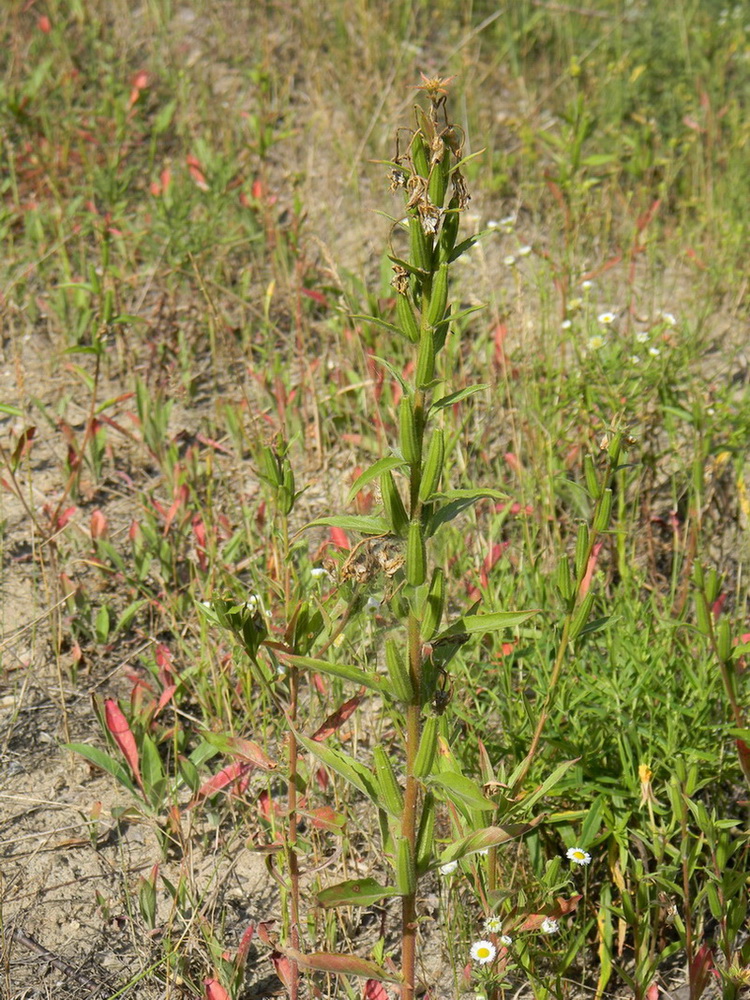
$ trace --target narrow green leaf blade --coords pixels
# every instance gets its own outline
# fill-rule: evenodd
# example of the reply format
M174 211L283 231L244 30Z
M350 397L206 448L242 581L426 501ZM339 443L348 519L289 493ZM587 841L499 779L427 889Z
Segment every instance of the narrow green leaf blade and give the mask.
M478 830L450 845L443 851L437 863L442 865L473 853L504 843L522 836L534 828L541 819L540 817L531 823L519 824L510 824L503 827L491 826Z
M447 798L459 805L466 805L473 809L484 810L492 810L496 808L496 804L491 800L485 797L478 784L469 778L455 771L446 771L431 775L425 780L431 785L437 786Z
M141 794L130 778L124 766L99 748L87 744L73 743L63 744L64 748L79 754L96 766L113 776L118 782L134 795L140 798Z
M342 777L361 792L374 803L378 804L378 795L371 775L366 767L344 752L308 738L300 734L296 734L298 742L311 754Z
M406 465L405 461L402 457L393 455L382 458L377 461L360 475L352 486L347 497L346 503L349 504L361 489L370 482L384 473Z
M303 656L279 653L285 661L299 668L321 673L350 681L376 691L381 692L388 683L386 679L352 665L336 663Z
M390 525L385 518L375 516L353 515L338 515L318 518L308 523L305 527L324 526L338 527L346 530L358 532L367 535L387 535L390 530Z
M352 905L369 906L386 897L398 895L398 890L394 887L381 886L374 878L365 878L345 881L320 891L316 895L317 904L324 907L334 907L344 905Z
M476 393L490 388L489 384L476 384L449 394L433 402L430 408L430 412L448 407Z

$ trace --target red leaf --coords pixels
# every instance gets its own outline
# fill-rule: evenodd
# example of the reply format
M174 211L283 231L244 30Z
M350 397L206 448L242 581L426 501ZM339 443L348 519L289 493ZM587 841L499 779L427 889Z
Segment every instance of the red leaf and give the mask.
M200 163L198 159L192 155L187 155L186 160L191 177L200 190L209 191L209 186L207 182Z
M197 800L212 795L228 786L239 779L250 769L251 765L245 763L235 762L228 765L203 784L189 804L190 806L194 805Z
M581 597L584 597L587 593L597 564L598 556L603 544L602 542L597 542L593 547L581 585L580 590Z
M205 1000L231 1000L230 994L226 990L217 980L212 978L205 980Z
M51 31L51 23L49 17L45 15L41 15L37 22L38 29L45 34L49 34Z
M336 812L329 806L321 806L311 811L308 815L314 827L335 833L341 833L342 829L346 823L346 817L341 814Z
M108 525L107 518L100 509L96 509L92 514L90 522L90 531L92 539L95 540L106 536Z
M245 965L250 944L254 935L255 925L251 923L244 933L239 944L236 959L241 965Z
M351 546L347 536L343 529L336 527L331 527L330 532L330 541L337 547L344 550L350 550Z
M267 756L257 743L253 741L244 739L237 737L231 737L226 740L227 747L231 753L242 761L250 764L262 770L271 771L277 768L277 763Z
M353 713L361 702L363 697L362 695L358 695L345 702L342 706L329 716L311 738L316 741L322 741L334 733Z
M659 994L659 988L656 982L652 982L647 989L645 994L646 1000L658 1000Z
M173 684L165 688L162 692L158 701L154 717L156 717L171 700L177 688L177 685Z
M139 767L139 755L135 739L126 718L114 699L105 699L105 720L108 729L126 760L139 786L143 788L142 780Z
M275 968L276 974L287 990L291 992L292 983L294 977L292 964L288 958L278 952L274 951L270 956Z
M363 1000L389 1000L388 992L380 981L373 979L368 979L365 984L363 995Z

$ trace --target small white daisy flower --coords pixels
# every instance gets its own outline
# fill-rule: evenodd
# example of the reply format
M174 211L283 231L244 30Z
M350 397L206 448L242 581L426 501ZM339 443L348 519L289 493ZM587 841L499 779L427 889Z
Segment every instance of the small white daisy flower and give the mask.
M512 938L508 935L504 934L499 937L499 941L501 945L507 948L512 945Z
M578 311L582 306L582 299L579 297L574 297L568 301L567 306L567 312L572 313Z
M516 258L512 255L507 255L504 259L503 263L510 268L516 264Z
M518 256L523 257L530 255L532 251L532 247L529 245L522 245L518 250Z
M451 861L439 866L439 870L442 875L448 875L453 873L457 870L458 866L458 861Z
M496 948L491 942L484 940L480 940L473 943L471 947L470 954L472 960L482 965L491 963L496 958Z
M541 923L540 930L546 934L554 934L558 932L559 926L557 920L548 917Z
M649 342L650 336L648 331L640 331L635 334L635 338L638 343L644 343Z
M512 232L516 222L516 218L513 214L505 217L500 220L500 227L502 228L507 232Z
M567 330L571 328L572 326L572 322L570 319L566 319L561 322L561 329L563 330Z
M500 228L501 224L498 220L492 219L487 221L486 228L491 230Z
M630 360L631 364L640 364L640 357L637 355L631 355Z
M313 567L310 572L311 572L311 576L315 579L327 578L329 575L327 571L324 567Z
M489 916L484 922L484 928L487 933L500 933L502 929L502 919L497 916Z
M649 353L650 355L655 357L659 356L661 352L659 348L654 346L653 346L649 348Z
M597 321L602 325L611 325L615 321L616 317L615 313L609 312L603 312L597 316Z
M590 864L591 860L590 854L580 847L571 847L566 851L566 856L569 860L578 865L583 866Z
M592 289L594 284L592 280L586 280L582 282L580 287L585 291Z
M661 321L668 326L672 327L676 326L677 322L676 318L672 313L663 311L660 313Z
M596 334L588 339L588 345L591 350L599 350L604 346L605 342L605 338L600 334Z

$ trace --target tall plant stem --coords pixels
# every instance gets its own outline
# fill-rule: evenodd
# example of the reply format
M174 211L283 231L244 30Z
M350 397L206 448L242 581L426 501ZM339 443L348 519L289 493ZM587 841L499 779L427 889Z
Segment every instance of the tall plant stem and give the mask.
M414 764L419 745L421 724L421 686L422 658L419 621L413 613L408 618L408 641L410 674L414 693L413 699L406 709L406 781L402 819L402 835L407 839L412 860L415 864L416 856L418 798L418 783L414 773ZM413 1000L416 980L416 939L417 925L416 887L414 891L402 897L402 1000Z

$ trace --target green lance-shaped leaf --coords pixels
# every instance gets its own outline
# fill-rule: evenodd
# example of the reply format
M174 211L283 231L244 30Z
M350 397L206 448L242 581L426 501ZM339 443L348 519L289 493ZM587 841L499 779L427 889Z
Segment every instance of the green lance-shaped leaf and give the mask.
M405 704L411 703L414 693L407 662L405 652L394 639L388 638L386 642L385 652L386 662L391 688L388 693L393 695L398 700Z
M378 806L378 792L370 772L366 767L344 752L325 745L296 733L297 740L309 753L336 772Z
M370 906L386 897L398 895L398 890L394 887L381 886L374 878L364 878L345 881L319 891L316 895L317 904L326 908L348 905Z
M440 526L451 521L461 513L482 499L507 499L507 495L496 490L484 489L456 489L434 494L431 500L445 500L430 517L427 526L428 537L433 535Z
M437 786L442 792L445 797L458 806L468 806L469 808L484 811L496 809L496 804L485 796L475 781L455 771L441 771L440 773L431 775L428 780L430 785Z
M433 645L440 640L447 641L454 636L458 638L464 634L473 634L494 632L521 624L540 611L540 608L522 611L494 612L484 614L463 616L455 621L433 641Z
M378 460L361 474L355 481L349 491L346 502L347 506L361 490L373 480L381 476L386 472L404 466L405 463L401 457L390 455L382 458Z
M444 434L442 428L436 428L432 433L423 466L419 492L419 498L424 504L438 488L443 469L445 452L444 443Z
M426 558L425 545L421 523L417 519L409 522L406 556L406 579L409 584L416 587L424 584L426 573Z
M382 499L386 515L390 523L392 532L399 537L405 537L409 523L409 518L391 472L386 470L381 476L380 482Z
M396 314L399 328L411 343L418 343L420 336L420 328L416 318L407 294L398 294L396 304Z
M103 751L96 747L87 744L73 743L68 743L63 745L65 749L78 754L82 756L95 766L108 773L134 796L140 797L140 793L131 779L127 769L119 762Z
M450 845L441 854L438 863L442 865L459 859L463 857L512 840L522 836L529 832L541 821L542 817L538 817L533 822L520 824L509 824L505 826L491 826L475 831Z
M318 518L308 524L304 527L327 526L338 527L345 530L354 531L366 535L384 535L389 533L391 527L384 517L352 515L336 515Z
M353 665L336 663L305 656L286 653L281 650L276 650L277 654L282 657L285 661L298 668L347 680L375 691L381 692L388 687L384 678Z
M399 406L399 421L400 443L403 457L410 465L415 466L421 462L421 436L418 432L412 401L407 395L401 399Z

